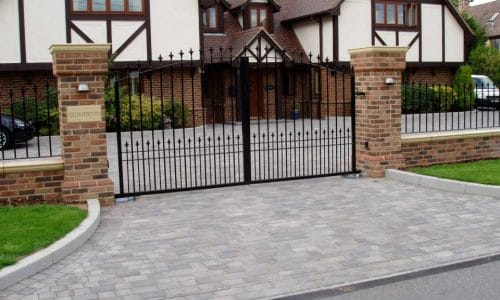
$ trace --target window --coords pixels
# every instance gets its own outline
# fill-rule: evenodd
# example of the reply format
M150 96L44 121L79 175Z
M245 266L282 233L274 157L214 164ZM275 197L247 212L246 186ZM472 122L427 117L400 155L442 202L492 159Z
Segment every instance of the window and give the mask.
M72 11L75 13L143 13L144 9L143 0L72 0Z
M219 27L218 12L218 7L211 7L203 11L202 19L203 25L206 31L216 31L220 29Z
M491 39L491 46L499 50L500 50L500 38L495 38L497 39Z
M314 69L313 72L313 90L314 94L320 94L321 90L321 82L320 73L318 69Z
M251 8L250 11L250 26L251 28L260 27L265 27L267 30L269 26L268 13L268 9L266 8Z
M375 2L375 21L377 25L381 25L402 26L412 27L417 25L417 12L418 8L416 3L409 3L387 2Z
M132 72L130 73L129 74L130 82L129 91L130 95L139 95L140 93L140 77L139 72Z

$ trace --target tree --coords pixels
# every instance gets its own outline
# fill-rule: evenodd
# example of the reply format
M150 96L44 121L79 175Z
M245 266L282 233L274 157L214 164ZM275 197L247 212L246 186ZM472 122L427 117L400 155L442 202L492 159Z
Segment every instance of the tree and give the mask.
M467 56L469 56L471 51L478 47L479 46L485 45L487 41L487 33L483 25L478 22L474 17L470 15L463 11L462 16L466 22L472 30L475 35L475 39L469 42L468 41L467 50Z
M490 46L487 46L483 44L471 51L469 58L469 65L472 67L474 74L484 74L491 78L495 83L500 83L500 51Z

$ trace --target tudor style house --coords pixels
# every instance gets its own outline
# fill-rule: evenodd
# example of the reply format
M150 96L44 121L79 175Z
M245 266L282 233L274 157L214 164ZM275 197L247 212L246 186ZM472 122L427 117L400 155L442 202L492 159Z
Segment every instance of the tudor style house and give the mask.
M222 107L233 106L235 83L229 80L239 57L247 56L253 65L250 72L251 90L251 115L259 117L266 113L263 94L277 102L271 107L286 112L290 107L280 107L279 100L284 97L298 97L297 93L302 92L301 100L319 104L304 106L304 115L314 117L322 110L321 90L330 88L327 83L338 79L333 72L308 71L300 65L327 63L333 67L349 65L349 49L372 46L404 46L409 48L407 56L408 65L407 80L449 83L456 68L464 62L465 42L474 36L449 0L198 0L0 0L0 32L4 42L0 49L0 92L29 83L39 83L51 78L51 58L47 48L54 43L111 43L115 69L128 73L139 61L146 65L158 63L159 56L168 57L171 51L174 56L170 59L179 60L179 52L194 49L192 59L205 66L203 75L193 71L196 91L186 92L195 95L197 107L212 101L210 109L218 111L207 112L207 121L219 122L224 119L225 109L216 109L217 105ZM278 64L293 62L293 68L268 72L267 85L272 84L274 88L268 90L262 81L263 76L257 65L262 62ZM343 99L349 97L348 86L337 92ZM298 89L301 84L311 85L310 89ZM173 72L170 76L186 76ZM193 108L197 112L203 109Z

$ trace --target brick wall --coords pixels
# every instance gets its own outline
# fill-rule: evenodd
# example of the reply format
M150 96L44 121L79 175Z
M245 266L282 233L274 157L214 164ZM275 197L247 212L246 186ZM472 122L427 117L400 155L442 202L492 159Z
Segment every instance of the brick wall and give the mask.
M56 89L56 79L50 71L33 71L31 72L0 72L0 104L3 108L10 103L10 99L9 92L12 91L14 101L22 99L22 88L25 88L25 96L27 99L31 99L35 98L34 87L37 87L39 96L43 92L45 92L45 85L48 83L52 88Z
M162 71L155 71L145 74L142 78L141 89L143 94L150 97L152 96L161 99L162 95L165 102L171 101L173 94L173 99L182 102L185 108L190 111L190 126L199 126L203 124L203 115L204 111L202 106L201 89L201 75L198 68L191 68L187 66L182 69L176 68L170 70L168 68Z
M62 170L48 171L35 171L21 172L6 174L0 174L0 205L53 204L58 204L62 203L61 186L64 176L64 171Z
M406 82L410 83L414 83L419 84L417 83L428 84L439 84L452 85L454 76L455 69L451 68L442 69L434 69L424 68L414 69L410 68L405 71L404 77Z
M459 132L456 136L451 136L445 139L432 141L426 140L421 141L415 140L402 139L402 152L405 163L405 167L424 167L439 164L462 162L485 159L500 158L500 134L487 136L474 137L474 134L467 137L461 136Z

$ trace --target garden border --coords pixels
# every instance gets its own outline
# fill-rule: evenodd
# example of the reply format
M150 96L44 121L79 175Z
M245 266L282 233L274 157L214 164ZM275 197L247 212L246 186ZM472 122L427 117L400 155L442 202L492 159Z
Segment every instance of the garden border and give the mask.
M500 199L500 186L495 186L464 182L422 175L404 171L390 169L386 171L386 177L390 179L414 185L439 190L458 193L475 195L486 196Z
M88 210L88 214L85 220L75 229L59 240L48 247L29 256L23 259L13 266L6 267L0 270L0 290L5 289L47 268L66 257L84 244L94 233L98 227L100 222L100 204L98 200L87 200Z

